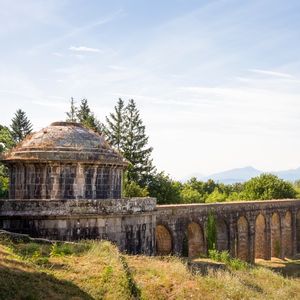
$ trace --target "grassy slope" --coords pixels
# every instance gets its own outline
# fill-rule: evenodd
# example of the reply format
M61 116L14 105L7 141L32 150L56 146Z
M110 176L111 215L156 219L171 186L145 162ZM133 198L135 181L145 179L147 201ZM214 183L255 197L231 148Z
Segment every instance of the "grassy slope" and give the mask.
M0 245L0 299L153 299L300 299L300 279L288 279L268 269L260 267L238 271L221 271L211 272L205 276L191 274L182 260L172 257L160 258L140 256L121 255L116 247L107 242L98 242L71 246L52 248L48 245L14 243L3 241Z

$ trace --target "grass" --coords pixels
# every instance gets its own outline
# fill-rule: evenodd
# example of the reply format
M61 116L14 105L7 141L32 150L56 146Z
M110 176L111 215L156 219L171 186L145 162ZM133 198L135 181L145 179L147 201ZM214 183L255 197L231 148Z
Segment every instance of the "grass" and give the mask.
M300 299L300 279L283 277L280 273L272 271L273 265L262 265L255 267L244 266L240 261L232 265L232 261L227 254L218 253L210 254L215 260L221 260L228 266L228 270L209 270L206 276L190 271L186 260L175 257L161 257L133 256L121 254L115 246L106 241L90 242L45 244L30 242L13 242L7 239L0 241L0 299L126 299L245 299ZM293 265L293 261L290 260L279 264ZM296 261L294 271L299 270L300 266Z

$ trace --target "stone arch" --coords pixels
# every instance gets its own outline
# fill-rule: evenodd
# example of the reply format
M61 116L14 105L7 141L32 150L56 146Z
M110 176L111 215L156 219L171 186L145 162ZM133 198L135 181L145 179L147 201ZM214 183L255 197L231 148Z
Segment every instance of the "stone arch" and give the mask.
M171 254L172 250L172 238L170 233L168 229L163 225L157 225L156 228L155 232L156 244L156 254L159 255L167 255Z
M229 250L229 232L228 227L225 221L221 219L219 219L218 221L217 219L216 230L217 228L216 241L216 247L218 251L222 251Z
M287 211L284 217L283 239L283 244L284 256L287 257L291 257L293 254L293 245L292 226L292 215L290 211Z
M188 237L188 256L191 257L196 257L200 255L198 254L204 253L204 240L203 233L202 229L199 224L193 222L188 225L188 231L187 229Z
M267 237L266 232L266 221L264 215L260 213L257 217L255 223L255 258L259 258L266 259L267 257L266 241Z
M297 253L300 253L300 210L298 210L296 217L296 230L297 246Z
M243 216L238 219L237 226L237 257L242 260L247 261L249 261L249 224L247 220L244 216Z
M274 257L280 257L281 255L281 247L282 249L281 240L281 234L280 217L278 213L276 212L272 214L271 221L271 256Z

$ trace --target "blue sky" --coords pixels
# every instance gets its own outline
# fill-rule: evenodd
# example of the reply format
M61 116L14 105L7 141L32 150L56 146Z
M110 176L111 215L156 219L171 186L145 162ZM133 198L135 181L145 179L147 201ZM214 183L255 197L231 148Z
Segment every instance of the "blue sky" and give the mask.
M300 1L195 1L191 0L137 1L66 1L62 0L36 1L0 1L0 101L1 107L0 124L9 124L15 110L21 108L26 111L37 130L56 120L63 120L72 96L78 101L85 96L101 121L110 112L119 97L125 99L134 98L140 109L154 150L153 157L158 169L164 170L176 178L183 178L194 173L207 174L225 169L250 165L266 171L300 167Z

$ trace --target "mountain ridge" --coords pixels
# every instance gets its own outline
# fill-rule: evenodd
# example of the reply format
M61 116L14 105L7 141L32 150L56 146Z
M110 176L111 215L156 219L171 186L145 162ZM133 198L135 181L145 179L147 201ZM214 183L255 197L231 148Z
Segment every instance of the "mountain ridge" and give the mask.
M231 184L240 182L244 182L263 173L268 173L273 174L284 180L293 181L300 179L300 166L294 169L290 169L278 171L273 171L267 172L257 169L252 166L247 166L245 167L235 168L211 174L207 176L204 176L198 173L194 173L192 177L196 177L198 180L207 181L209 178L217 182L227 184Z

